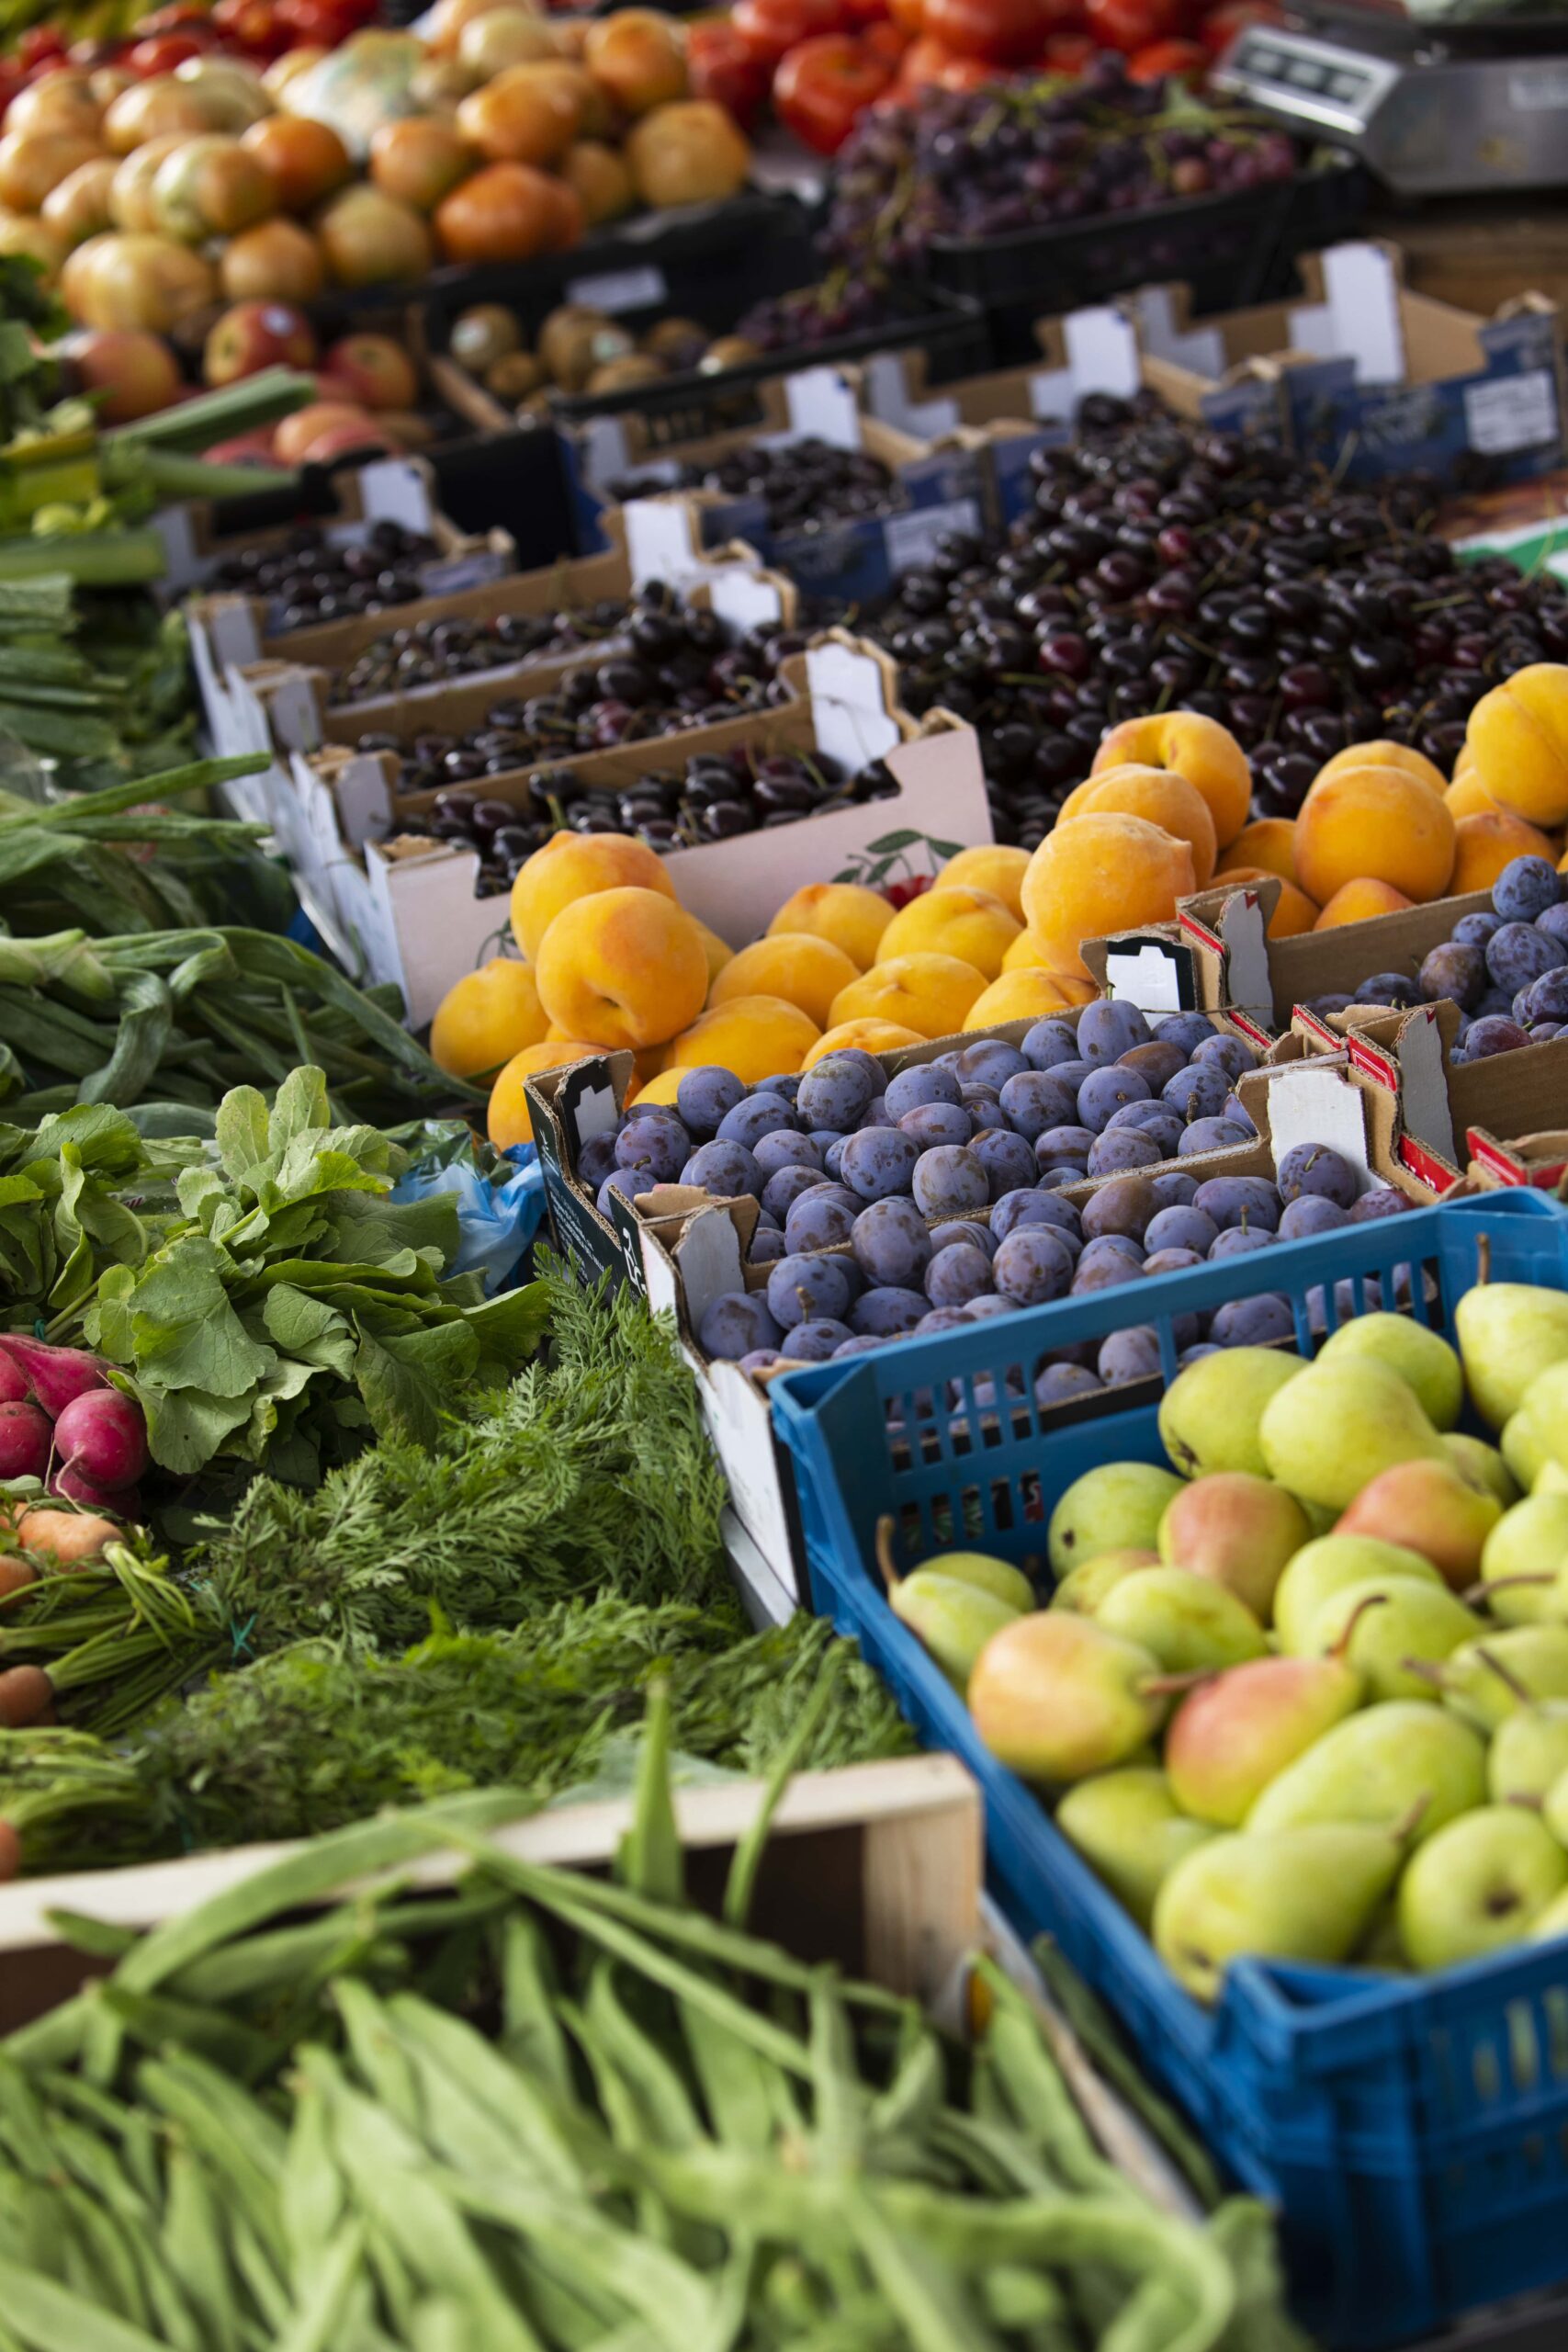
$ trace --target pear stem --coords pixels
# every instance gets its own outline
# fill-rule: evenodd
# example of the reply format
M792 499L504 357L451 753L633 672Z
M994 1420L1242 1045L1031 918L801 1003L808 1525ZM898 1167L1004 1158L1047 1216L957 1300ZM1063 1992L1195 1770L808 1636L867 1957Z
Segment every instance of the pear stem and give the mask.
M1550 1586L1557 1581L1556 1572L1521 1573L1488 1580L1483 1578L1468 1589L1462 1597L1468 1602L1487 1598L1491 1593L1513 1588Z
M1475 1287L1486 1285L1490 1278L1490 1236L1483 1233L1477 1238L1477 1270Z
M1395 1841L1403 1847L1413 1838L1431 1803L1431 1792L1423 1792L1412 1804L1406 1812L1393 1826L1393 1833Z
M900 1579L895 1566L892 1550L895 1523L892 1514L883 1514L877 1521L875 1531L875 1555L878 1568L890 1599L896 1594Z
M1380 1605L1386 1605L1389 1597L1383 1593L1366 1595L1356 1606L1341 1633L1326 1655L1335 1661L1341 1661L1345 1657L1358 1624L1367 1611Z
M1476 1655L1517 1701L1526 1705L1533 1704L1535 1695L1524 1682L1501 1660L1483 1645L1477 1644Z
M1430 1660L1406 1656L1400 1660L1401 1670L1409 1672L1440 1689L1444 1687L1445 1679L1441 1668Z
M1168 1674L1141 1680L1136 1687L1139 1695L1169 1695L1186 1692L1215 1679L1224 1669L1212 1668Z
M1504 1803L1540 1815L1543 1811L1544 1802L1540 1796L1523 1792L1512 1792L1505 1798Z

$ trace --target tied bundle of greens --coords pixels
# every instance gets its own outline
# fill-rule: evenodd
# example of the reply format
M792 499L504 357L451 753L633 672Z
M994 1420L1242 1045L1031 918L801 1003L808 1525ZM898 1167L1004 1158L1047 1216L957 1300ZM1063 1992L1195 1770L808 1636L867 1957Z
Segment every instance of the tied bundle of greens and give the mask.
M145 1417L153 1463L184 1476L200 1471L217 1455L236 1456L305 1487L376 1435L431 1444L446 1411L467 1394L503 1387L536 1346L544 1323L544 1295L532 1286L485 1299L479 1276L447 1274L460 1247L457 1200L446 1192L398 1203L389 1196L410 1157L375 1127L333 1125L324 1073L309 1066L290 1073L271 1104L253 1087L228 1093L217 1113L217 1162L184 1166L174 1180L178 1213L139 1261L107 1266L80 1316L86 1344L124 1372Z
M76 1731L43 1730L13 1736L0 1781L0 1807L30 1871L78 1869L318 1831L436 1796L498 1784L527 1791L540 1804L567 1792L626 1792L649 1683L667 1680L682 1778L766 1772L785 1747L828 1657L839 1659L832 1707L822 1713L796 1761L811 1770L911 1753L914 1739L885 1686L823 1620L799 1614L782 1626L750 1634L732 1594L705 1606L632 1603L614 1592L558 1604L507 1634L438 1631L400 1657L300 1645L238 1672L220 1671L189 1700L167 1705L130 1739L112 1746Z
M87 1951L117 1962L107 1979L10 2037L0 2069L0 2312L21 2352L1286 2352L1300 2342L1282 2312L1268 2214L1240 2199L1202 2222L1155 2204L1096 2145L1027 1996L986 1959L971 1962L973 2042L940 2034L913 2001L799 1959L746 1925L777 1774L731 1865L719 1919L689 1900L664 1764L670 1714L655 1702L634 1817L611 1883L524 1860L489 1834L526 1806L514 1792L466 1796L312 1841L140 1939L85 1919L67 1926ZM388 1880L440 1847L468 1856L468 1876L420 1900Z

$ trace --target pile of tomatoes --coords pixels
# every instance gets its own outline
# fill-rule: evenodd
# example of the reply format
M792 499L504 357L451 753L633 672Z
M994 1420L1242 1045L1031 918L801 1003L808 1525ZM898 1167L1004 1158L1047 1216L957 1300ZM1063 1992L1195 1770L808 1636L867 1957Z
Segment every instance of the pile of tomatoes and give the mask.
M17 90L64 65L95 68L110 65L141 81L168 74L187 59L210 55L237 56L262 67L289 50L304 47L333 49L377 17L377 0L218 0L209 7L196 0L175 0L133 21L122 37L72 40L70 23L57 20L34 26L21 35L13 52L0 58L0 116Z
M966 89L1010 72L1081 73L1097 52L1111 49L1126 56L1134 78L1201 77L1245 25L1280 20L1278 0L739 0L728 17L699 20L691 30L693 79L750 127L769 103L786 128L818 154L835 154L860 115L872 106L904 103L925 85Z

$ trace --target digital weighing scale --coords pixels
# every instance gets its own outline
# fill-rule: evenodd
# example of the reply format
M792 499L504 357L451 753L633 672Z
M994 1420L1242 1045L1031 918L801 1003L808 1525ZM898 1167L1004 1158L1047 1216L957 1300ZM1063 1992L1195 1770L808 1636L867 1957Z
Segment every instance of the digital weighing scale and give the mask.
M1248 26L1234 41L1213 77L1217 88L1247 99L1298 132L1353 148L1393 192L1407 197L1465 194L1568 186L1568 15L1418 18L1399 9L1354 5L1352 0L1302 0L1285 26Z

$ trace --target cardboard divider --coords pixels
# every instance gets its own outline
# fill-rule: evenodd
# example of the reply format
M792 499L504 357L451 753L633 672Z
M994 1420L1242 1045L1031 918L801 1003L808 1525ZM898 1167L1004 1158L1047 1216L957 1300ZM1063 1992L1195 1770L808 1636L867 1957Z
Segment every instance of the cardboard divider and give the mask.
M581 544L585 551L600 545L613 483L636 475L638 498L658 496L660 483L695 508L705 546L742 537L813 594L862 602L886 593L897 577L928 559L937 539L953 531L979 532L984 520L981 471L974 451L950 440L933 447L861 411L858 370L818 366L757 386L763 423L680 444L649 444L636 416L599 416L558 428ZM736 451L760 446L780 447L809 436L878 458L895 476L892 510L886 514L824 520L798 529L774 530L762 498L680 488L682 467L709 465Z
M1147 287L1128 299L1143 348L1145 379L1187 413L1197 413L1223 430L1276 438L1355 482L1422 468L1449 474L1457 463L1483 461L1493 481L1530 480L1562 463L1565 405L1559 313L1549 298L1530 291L1503 303L1489 319L1407 289L1401 249L1382 241L1354 241L1299 259L1308 294L1299 302L1269 304L1194 322L1184 288Z
M941 710L915 721L897 705L895 668L882 651L836 630L781 666L793 698L715 725L562 763L588 785L625 787L653 768L681 768L698 752L823 752L851 770L883 758L901 787L897 797L846 804L790 825L671 852L663 861L682 906L737 947L762 931L790 892L809 881L862 879L893 866L910 875L934 873L958 847L987 843L993 835L976 732ZM479 852L423 838L399 841L398 820L428 812L435 795L396 796L389 756L340 751L289 760L284 802L299 840L297 858L329 904L341 933L356 942L371 978L396 980L416 1027L429 1020L450 985L478 964L511 948L506 897L478 898ZM485 778L486 795L527 807L534 769Z

